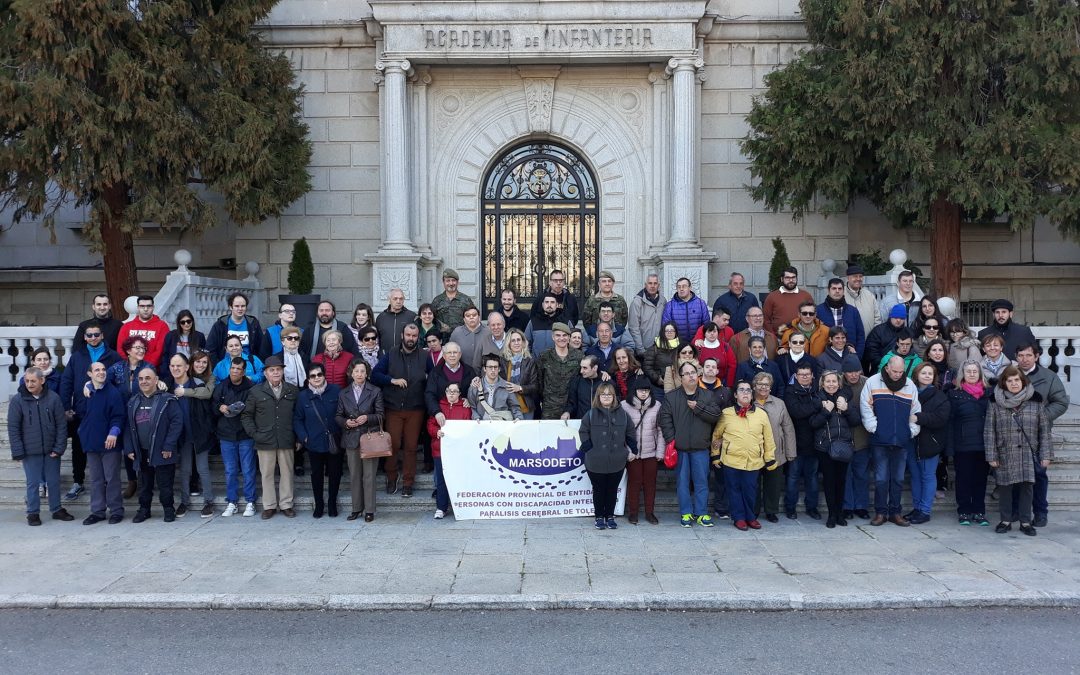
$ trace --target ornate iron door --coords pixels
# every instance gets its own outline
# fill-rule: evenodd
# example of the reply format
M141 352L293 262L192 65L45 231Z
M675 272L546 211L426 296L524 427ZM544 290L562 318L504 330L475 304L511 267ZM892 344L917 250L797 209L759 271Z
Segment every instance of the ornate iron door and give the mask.
M481 205L483 224L482 305L486 312L498 307L502 288L513 289L522 308L528 310L537 293L546 287L549 273L558 268L567 274L567 286L583 303L587 293L594 287L598 274L599 201L592 173L584 162L567 148L551 143L531 143L513 148L492 167L485 183Z

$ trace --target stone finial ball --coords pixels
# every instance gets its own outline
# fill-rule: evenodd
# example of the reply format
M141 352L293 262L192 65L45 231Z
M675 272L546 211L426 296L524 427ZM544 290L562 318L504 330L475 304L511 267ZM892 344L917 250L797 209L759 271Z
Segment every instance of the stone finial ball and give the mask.
M904 250L899 248L891 251L889 255L889 261L894 266L901 266L907 260L908 256Z
M187 267L192 261L192 255L187 249L178 249L174 254L174 262L180 267Z

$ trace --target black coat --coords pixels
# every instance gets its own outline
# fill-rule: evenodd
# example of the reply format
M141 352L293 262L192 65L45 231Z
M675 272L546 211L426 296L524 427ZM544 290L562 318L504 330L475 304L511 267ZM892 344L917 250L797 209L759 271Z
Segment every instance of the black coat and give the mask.
M983 396L977 399L958 386L949 391L947 395L950 406L950 417L947 424L946 443L947 454L952 456L958 453L977 453L981 456L985 456L984 435L985 421L991 397L991 390L988 386Z
M179 342L179 335L177 330L173 330L166 334L164 344L161 363L167 367L168 361L171 357L177 353L177 346ZM206 346L206 338L204 334L198 331L192 331L189 341L190 350L192 354L196 351L202 349Z
M309 387L301 390L294 410L293 427L296 438L309 452L320 453L330 452L328 437L332 436L336 442L340 434L335 415L341 391L338 386L328 383L321 395L316 395Z
M214 323L205 341L206 351L210 353L215 363L224 358L226 351L225 347L229 336L228 329L228 324L231 319L231 314L227 314L218 318ZM246 314L248 329L248 352L262 360L269 356L270 343L265 338L265 332L257 318Z
M582 419L592 407L593 398L597 389L603 382L599 375L594 378L584 378L579 375L574 376L569 383L566 406L562 412L569 413L571 419Z
M450 381L445 374L442 363L433 367L428 374L425 392L425 399L428 415L433 416L442 411L438 403L445 395L445 390ZM467 392L468 388L477 375L472 367L462 362L460 365L462 376L460 387L463 397Z
M872 372L877 372L882 358L894 348L899 331L906 329L906 324L898 328L894 328L888 319L872 329L867 337L863 357L863 362L869 365Z
M239 401L246 402L248 392L254 385L250 379L245 377L239 385L234 385L229 377L217 382L211 398L213 413L217 419L216 433L220 440L237 441L250 439L243 427L240 416L226 417L220 411L221 404L227 406Z
M927 459L937 456L946 451L948 444L949 424L951 405L949 396L936 386L929 386L919 392L919 399L922 409L916 416L921 429L917 439L917 451L919 459Z
M117 341L119 333L123 325L123 322L110 316L109 318L102 320L97 320L102 330L104 343L110 349L114 351L118 349ZM73 345L84 345L85 341L84 334L88 324L92 319L87 319L79 324L73 341Z
M815 448L815 431L811 422L812 417L822 411L821 399L816 388L804 388L797 383L787 388L784 399L795 430L797 455L802 456L813 453Z
M861 423L859 400L852 400L852 393L849 388L842 386L835 394L829 395L823 390L819 389L817 395L819 402L818 411L810 417L809 423L815 434L815 446L818 451L828 453L830 442L834 440L842 440L853 442L853 436L852 429ZM847 410L843 412L838 411L835 407L831 412L820 406L820 402L827 400L835 403L840 396L844 397L847 402Z
M322 333L328 330L336 330L342 333L342 351L346 352L355 356L359 354L359 348L351 331L344 322L335 320L333 329L322 329L317 319L313 324L304 328L302 332L299 351L309 358L316 354L320 354L325 350L321 339ZM312 352L313 344L316 348Z

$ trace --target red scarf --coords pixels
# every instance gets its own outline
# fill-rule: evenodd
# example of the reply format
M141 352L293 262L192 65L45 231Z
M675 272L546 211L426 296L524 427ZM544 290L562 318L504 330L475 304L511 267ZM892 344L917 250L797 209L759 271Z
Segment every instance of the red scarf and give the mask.
M740 407L736 406L737 415L740 417L745 418L753 407L752 403L744 407Z

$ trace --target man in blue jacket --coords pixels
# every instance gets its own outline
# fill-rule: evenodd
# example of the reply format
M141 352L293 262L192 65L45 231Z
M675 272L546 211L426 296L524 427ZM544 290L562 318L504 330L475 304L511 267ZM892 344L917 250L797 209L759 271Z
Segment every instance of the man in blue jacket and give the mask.
M158 390L159 379L153 368L147 367L137 372L139 394L131 397L127 405L127 428L125 434L124 446L128 457L135 461L139 478L139 509L133 519L133 523L142 523L151 517L150 509L155 483L158 490L158 497L164 511L164 522L175 521L174 496L174 479L179 455L177 450L184 427L180 407L173 393Z
M861 359L865 346L865 331L861 315L855 307L847 303L846 298L844 281L839 278L833 278L829 280L828 293L824 302L817 306L817 317L828 327L839 325L845 329L848 339L846 348Z
M676 293L666 305L662 317L661 325L668 322L673 322L676 326L681 341L689 343L698 329L711 319L709 306L692 291L691 281L685 276L676 281Z
M86 412L86 398L83 394L84 387L90 380L90 366L95 362L101 362L106 369L122 359L119 354L107 346L104 328L95 318L83 323L82 344L76 344L67 365L62 374L60 388L60 400L64 407L67 424L67 432L71 440L73 484L63 498L67 500L75 500L85 491L87 459L78 431Z
M115 386L108 381L108 370L101 361L94 361L88 369L89 382L84 390L80 389L77 396L84 400L82 420L78 427L78 436L86 453L89 481L91 514L83 521L83 525L92 525L105 520L108 509L110 524L117 524L125 518L122 494L121 469L123 464L121 438L125 417L125 407L123 398Z
M905 470L908 447L920 430L916 415L922 411L916 386L906 375L904 360L898 356L892 356L880 373L876 373L868 379L860 395L860 404L863 426L870 435L870 444L875 466L875 517L870 524L879 527L887 521L906 528L910 523L901 514L901 488Z
M27 368L18 391L9 404L7 422L12 459L22 464L26 481L26 511L28 526L40 526L40 498L38 487L43 477L48 487L49 507L54 520L70 521L74 518L60 505L60 462L66 446L66 421L59 395L45 387L45 375L39 367Z

